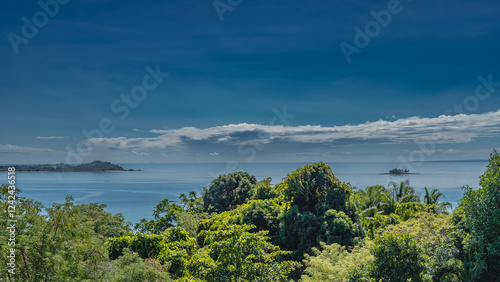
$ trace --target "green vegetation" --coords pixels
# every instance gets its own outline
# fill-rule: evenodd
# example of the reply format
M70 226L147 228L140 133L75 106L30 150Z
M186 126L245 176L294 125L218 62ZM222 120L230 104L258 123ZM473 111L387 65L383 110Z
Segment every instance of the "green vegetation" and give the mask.
M371 267L371 276L377 280L392 281L404 281L408 280L417 281L421 281L422 272L424 271L424 259L416 242L411 235L404 233L390 233L376 238L375 238L373 246L370 250L374 257Z
M94 161L90 163L86 163L78 165L70 165L61 163L52 165L51 164L31 165L20 165L0 166L0 172L7 172L9 167L15 167L17 172L94 172L117 171L126 171L123 167L109 162L99 161ZM132 169L127 171L133 171Z
M465 187L465 196L461 201L459 208L455 210L456 220L461 232L463 239L463 260L465 264L467 272L467 277L472 280L491 281L498 279L498 273L500 273L500 155L495 151L491 155L489 164L486 171L480 178L480 184L482 188L475 190Z
M203 247L199 250L198 255L204 256L205 260L204 264L194 263L196 267L190 274L195 277L207 281L287 281L287 276L299 263L291 261L283 261L281 258L290 252L281 251L280 248L268 242L267 231L249 232L256 226L245 225L229 225L212 230L202 231L201 234L204 238Z
M173 278L181 278L186 274L188 262L188 259L193 256L196 249L195 239L190 237L188 233L181 227L168 227L165 231L158 235L154 234L143 234L139 232L135 234L109 239L106 243L110 258L115 259L124 255L124 250L130 250L139 255L140 258L157 260L160 265L168 265L168 270Z
M417 173L412 173L407 169L400 169L394 168L396 169L392 169L387 173L383 173L381 174L398 175L404 175L415 174L419 174Z
M231 210L244 203L252 197L256 183L257 183L256 178L244 172L237 172L226 175L221 175L212 181L208 189L204 189L203 198L203 211L219 213L225 211Z
M389 174L409 174L409 170L407 169L391 169L389 172Z
M179 204L163 198L153 210L153 219L140 221L131 229L121 214L111 215L105 211L105 205L94 204L74 205L70 196L61 204L44 207L38 202L16 195L17 214L16 235L16 274L7 273L7 263L0 264L2 281L291 281L495 281L500 270L500 157L495 150L491 155L488 167L481 177L479 190L464 187L464 197L452 213L447 213L451 203L441 202L444 195L435 189L426 189L422 199L407 180L399 183L391 182L387 187L376 185L360 190L338 180L327 165L320 162L300 168L286 176L282 182L273 186L270 179L258 181L246 172L236 172L217 177L199 197L196 193L181 194ZM0 202L3 219L8 219L8 206L12 204L12 198L7 186L1 186ZM8 221L1 220L0 240L7 243L9 236ZM1 261L7 261L11 248L3 243L0 248Z

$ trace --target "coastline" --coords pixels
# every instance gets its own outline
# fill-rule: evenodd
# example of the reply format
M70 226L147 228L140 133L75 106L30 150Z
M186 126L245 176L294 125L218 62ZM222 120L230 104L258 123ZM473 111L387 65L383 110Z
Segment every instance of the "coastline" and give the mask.
M126 169L119 165L113 164L110 162L96 160L89 163L83 163L79 165L63 164L64 163L56 164L21 165L10 165L0 166L0 172L8 172L10 167L15 167L16 172L56 172L60 173L65 172L114 172L133 171L137 171L133 169Z
M80 172L85 173L94 172L92 173L111 172L134 172L143 171L141 170L110 170L96 171L92 171L88 170L90 171L16 171L16 173L73 173L78 173ZM9 171L0 171L0 173L6 173Z

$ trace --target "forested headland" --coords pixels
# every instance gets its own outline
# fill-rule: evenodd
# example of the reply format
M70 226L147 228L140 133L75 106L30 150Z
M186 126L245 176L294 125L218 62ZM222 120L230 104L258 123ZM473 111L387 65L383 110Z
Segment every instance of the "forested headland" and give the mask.
M152 210L152 218L129 225L121 214L113 215L105 211L105 205L95 203L75 205L70 195L65 202L46 207L34 199L24 198L19 190L16 194L16 269L15 274L9 274L6 262L0 265L1 276L4 281L301 281L497 281L500 270L500 155L494 150L484 173L479 179L480 188L463 187L464 195L452 212L440 191L427 187L423 195L418 194L408 181L378 185L358 189L336 178L330 167L321 162L299 168L286 176L281 183L271 186L271 179L259 180L244 171L217 176L199 196L196 192L181 194L178 203L163 199ZM7 220L12 199L7 184L1 187L2 222L0 242L2 261L7 262L11 246L7 245L9 234Z
M51 164L29 165L18 165L0 166L0 172L7 172L9 167L15 167L17 172L97 172L120 171L134 171L133 169L125 170L122 166L110 163L110 162L96 160L92 162L75 165L66 164L62 163L58 164Z

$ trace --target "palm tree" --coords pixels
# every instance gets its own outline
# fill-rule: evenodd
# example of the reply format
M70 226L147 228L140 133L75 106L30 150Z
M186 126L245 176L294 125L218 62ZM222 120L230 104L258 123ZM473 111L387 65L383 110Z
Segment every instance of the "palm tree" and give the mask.
M367 187L365 191L362 191L361 198L358 202L358 208L361 212L359 213L364 217L374 217L379 211L386 200L388 192L384 186L380 185L371 186Z
M414 188L411 188L409 179L404 180L406 181L401 181L399 184L393 181L390 182L389 185L394 201L402 203L407 202L419 202L419 197L415 192Z
M442 212L446 212L447 208L452 206L453 205L449 202L445 202L439 203L440 198L446 198L444 197L446 196L437 189L433 189L429 194L429 190L425 186L425 191L424 202L432 211L438 213Z
M405 179L407 180L398 183L391 181L388 186L389 186L389 192L385 196L384 203L383 205L385 214L390 214L395 212L399 204L403 203L414 202L419 202L420 198L418 194L416 194L414 189L410 185L409 179Z
M360 223L367 229L369 238L373 238L373 229L374 231L376 221L375 216L379 214L383 213L384 205L388 198L392 198L387 190L384 186L380 185L373 185L375 186L370 186L363 190L356 191L355 193L351 194L350 199L351 204L354 205L357 210L360 217Z

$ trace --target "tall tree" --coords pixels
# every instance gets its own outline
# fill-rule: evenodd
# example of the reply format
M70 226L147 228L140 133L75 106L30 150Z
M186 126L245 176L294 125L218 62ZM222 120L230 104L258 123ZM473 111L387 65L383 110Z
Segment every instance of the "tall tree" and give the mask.
M461 201L457 214L462 219L459 224L466 233L464 244L465 256L464 261L468 270L468 276L477 281L497 281L500 270L500 155L494 150L490 156L489 163L485 172L480 179L481 188L475 190L465 187L465 196Z
M401 181L399 184L395 182L391 181L389 184L389 194L385 195L385 198L383 206L384 214L390 214L395 212L398 206L403 203L416 202L420 202L420 197L410 185L409 179L404 180L406 181Z
M452 206L453 205L449 202L441 202L440 204L440 198L446 198L444 197L446 196L437 189L433 189L430 193L427 187L425 187L424 205L425 204L426 204L430 210L437 213L446 212L447 208Z
M330 167L322 162L300 168L288 175L278 186L290 208L281 216L280 235L280 246L288 250L293 250L292 258L300 261L305 253L311 252L313 247L319 247L320 241L324 241L330 244L335 243L352 246L359 238L365 235L360 225L353 222L354 215L349 216L350 211L345 203L351 191L350 185L339 181L334 175Z
M290 201L291 206L298 205L299 211L304 212L306 211L316 213L318 206L324 206L328 209L344 210L348 195L351 189L349 185L338 180L334 175L330 167L321 162L311 165L307 165L289 174L279 186L285 197L285 200Z
M169 199L162 199L157 205L153 211L153 219L149 220L143 218L139 223L135 224L134 229L138 230L139 232L159 234L167 229L167 228L175 226L177 218L177 213L183 209L179 205L170 203Z
M205 187L202 194L203 198L204 211L220 213L226 211L231 210L251 199L253 195L255 186L257 182L255 176L249 174L245 172L236 172L226 175L221 175L212 181L207 190Z

